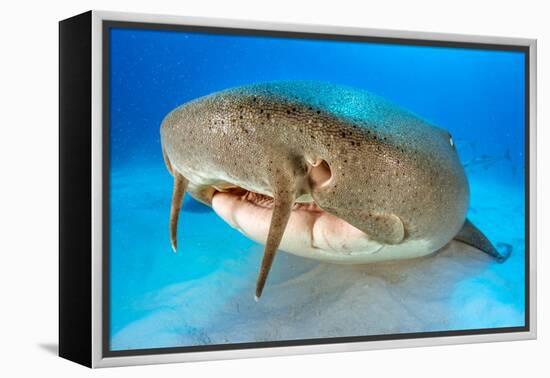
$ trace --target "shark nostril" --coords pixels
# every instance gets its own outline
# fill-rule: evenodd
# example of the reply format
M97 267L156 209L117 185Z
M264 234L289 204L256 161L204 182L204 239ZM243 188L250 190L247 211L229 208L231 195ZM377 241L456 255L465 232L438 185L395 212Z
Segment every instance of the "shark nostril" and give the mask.
M321 160L313 166L310 172L309 181L310 179L310 184L313 189L318 189L326 185L330 181L332 177L332 173L330 168L327 162L323 160Z

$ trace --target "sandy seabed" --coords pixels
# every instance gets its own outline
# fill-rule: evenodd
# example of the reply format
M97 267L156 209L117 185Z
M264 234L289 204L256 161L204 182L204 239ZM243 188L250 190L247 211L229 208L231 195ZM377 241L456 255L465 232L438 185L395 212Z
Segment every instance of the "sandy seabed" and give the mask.
M263 248L242 236L219 219L215 213L187 197L180 222L180 253L171 253L168 237L168 215L172 180L163 167L146 169L113 171L111 178L111 349L116 350L334 337L523 326L525 293L524 244L524 203L522 191L517 187L499 185L480 176L477 180L470 179L472 203L468 216L495 243L509 243L512 247L512 256L502 265L479 251L458 242L452 242L434 255L412 260L352 266L321 263L280 252L277 256L264 293L258 304L254 300L254 288Z

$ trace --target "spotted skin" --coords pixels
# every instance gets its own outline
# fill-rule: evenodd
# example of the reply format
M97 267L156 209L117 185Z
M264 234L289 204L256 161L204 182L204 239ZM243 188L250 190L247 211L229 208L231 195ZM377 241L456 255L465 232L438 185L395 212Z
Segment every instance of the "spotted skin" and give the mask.
M367 234L372 240L387 245L403 245L411 241L422 241L427 254L435 251L449 242L461 229L464 223L469 200L468 182L449 133L369 92L329 83L292 81L256 84L222 91L191 101L176 108L166 116L161 127L161 142L168 169L188 181L187 192L202 202L210 205L217 188L234 186L275 198L275 205L255 295L260 296L278 245L284 232L292 204L296 201L314 201L323 210L340 218Z

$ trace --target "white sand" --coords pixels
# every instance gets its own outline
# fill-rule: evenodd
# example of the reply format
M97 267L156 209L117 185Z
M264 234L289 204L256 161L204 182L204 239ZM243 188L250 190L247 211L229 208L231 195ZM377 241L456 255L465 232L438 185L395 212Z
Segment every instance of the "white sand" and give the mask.
M159 289L132 293L135 297L116 308L116 299L123 296L115 296L114 311L139 314L139 318L130 320L116 331L111 341L113 350L328 337L385 334L498 327L521 326L524 320L524 295L523 204L520 192L480 179L471 183L472 193L472 207L469 216L494 242L505 242L513 245L512 258L500 265L484 254L455 241L433 256L414 260L356 266L322 264L283 253L278 254L263 295L258 304L254 300L254 286L263 247L244 240L236 241L238 234L218 221L212 212L184 211L180 230L187 228L184 253L187 262L199 259L199 251L204 257L203 272L198 277L188 278L181 260L154 261L168 251L167 232L156 233L147 249L152 261L125 271L129 277L139 276L139 270L164 269L176 278L179 270L182 276ZM169 180L163 179L160 186L142 182L139 188L147 194L152 204L145 214L141 209L124 217L126 233L134 231L133 222L166 226L168 203L159 209L153 206L169 198ZM124 193L137 190L127 182L130 175L114 179L112 184L125 183ZM133 235L124 235L124 243L113 240L113 248L131 248L128 241ZM114 263L114 274L121 274L123 262ZM143 233L138 227L134 236L139 244ZM194 238L194 233L201 235L200 243ZM217 264L208 262L217 258ZM126 277L113 277L122 281Z

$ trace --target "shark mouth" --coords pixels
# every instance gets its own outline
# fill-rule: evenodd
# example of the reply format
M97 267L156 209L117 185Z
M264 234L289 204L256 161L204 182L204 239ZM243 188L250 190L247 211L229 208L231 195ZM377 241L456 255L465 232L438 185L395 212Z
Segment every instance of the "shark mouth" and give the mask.
M361 256L374 254L381 249L382 245L372 240L363 232L341 219L323 210L314 202L297 202L294 206L278 249L297 255L314 259L340 263L354 263L361 262ZM259 243L265 244L271 220L272 211L274 202L272 197L238 188L233 188L226 191L217 191L212 198L212 206L215 212L230 225L249 238Z

